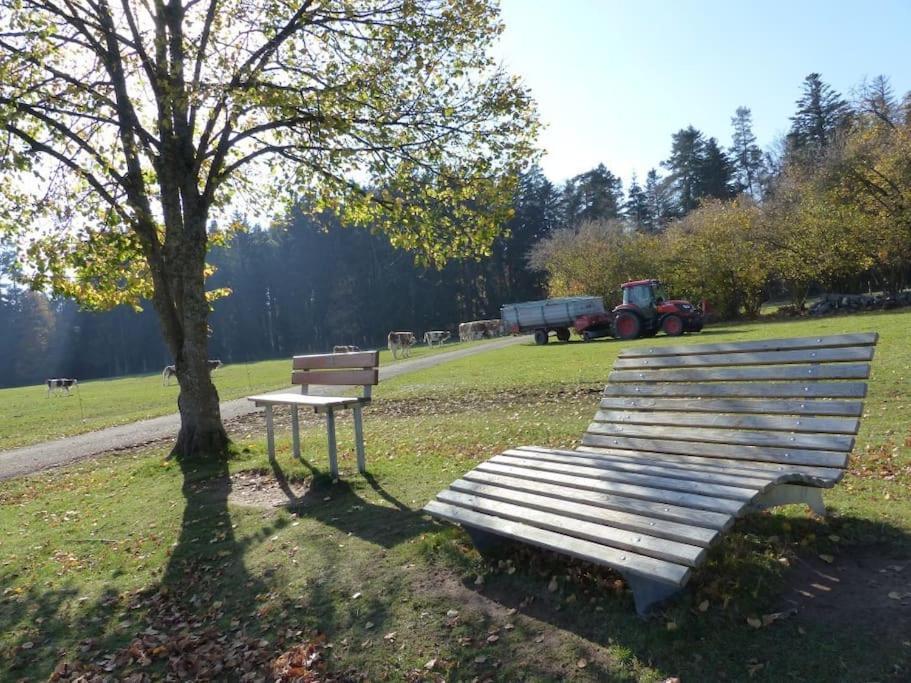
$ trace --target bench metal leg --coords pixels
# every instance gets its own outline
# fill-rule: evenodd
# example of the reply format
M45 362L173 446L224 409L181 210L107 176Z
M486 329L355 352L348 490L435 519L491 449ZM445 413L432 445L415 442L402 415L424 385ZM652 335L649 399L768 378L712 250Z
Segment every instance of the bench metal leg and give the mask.
M353 407L353 418L356 444L357 464L358 472L362 474L366 472L364 443L363 438L362 407L360 405Z
M298 405L291 405L292 446L293 450L293 454L299 461L301 457L300 448L299 425Z
M750 506L753 510L762 510L788 504L806 504L815 514L825 517L826 511L820 488L793 484L781 484L770 489L753 500Z
M623 573L624 578L632 590L637 614L644 617L655 606L668 600L678 593L682 592L682 587L672 584L657 581L628 573Z
M266 405L264 408L267 433L267 448L270 461L275 459L274 429L273 416L273 409L271 405Z
M338 478L339 474L338 469L335 424L335 418L333 409L329 408L326 413L328 445L330 473L332 479Z

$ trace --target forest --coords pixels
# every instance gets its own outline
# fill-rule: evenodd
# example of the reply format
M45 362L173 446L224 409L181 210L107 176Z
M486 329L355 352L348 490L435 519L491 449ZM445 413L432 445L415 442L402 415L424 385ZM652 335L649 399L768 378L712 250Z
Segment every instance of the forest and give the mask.
M711 302L717 318L753 317L770 297L788 299L798 313L812 294L822 291L896 291L907 285L911 268L911 95L896 96L885 76L864 81L848 96L841 95L814 72L803 81L786 136L761 149L753 132L750 108L740 107L733 113L729 146L689 125L673 134L667 159L641 179L633 175L626 184L603 164L562 183L553 182L535 165L522 175L515 191L512 215L486 258L453 261L439 269L423 265L413 254L393 248L381 233L347 227L331 214L299 210L270 226L244 225L211 251L209 289L227 288L230 294L215 301L210 319L210 357L234 363L330 349L333 344L382 345L389 330L454 329L460 321L496 317L501 303L549 296L586 293L615 298L620 281L633 277L662 277L674 295ZM37 383L52 375L86 379L156 371L170 362L152 307L81 310L74 302L25 289L17 283L16 252L7 244L0 254L0 387Z

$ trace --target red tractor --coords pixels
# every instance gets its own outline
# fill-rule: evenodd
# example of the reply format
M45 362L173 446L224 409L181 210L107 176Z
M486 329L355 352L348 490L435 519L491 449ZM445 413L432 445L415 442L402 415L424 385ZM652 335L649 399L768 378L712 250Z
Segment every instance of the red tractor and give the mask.
M660 330L669 336L678 336L686 332L700 332L703 326L703 314L699 308L684 300L668 300L659 279L629 281L621 285L623 296L623 303L613 309L612 333L614 337L625 340L646 336L653 336Z

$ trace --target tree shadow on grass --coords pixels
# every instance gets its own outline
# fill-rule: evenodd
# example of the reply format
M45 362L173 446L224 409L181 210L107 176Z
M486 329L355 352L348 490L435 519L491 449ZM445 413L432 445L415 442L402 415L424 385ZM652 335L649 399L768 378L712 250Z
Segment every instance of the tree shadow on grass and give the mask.
M632 653L638 661L685 680L907 680L911 670L911 647L907 644L911 626L911 597L896 599L910 589L907 572L911 572L911 533L891 525L852 516L825 521L770 515L756 515L738 522L733 532L710 552L709 558L680 595L645 619L637 618L631 596L619 576L610 571L520 544L506 543L485 561L490 573L479 590L469 574L462 587L550 626L574 633L595 647L613 647ZM612 677L627 675L629 670L617 669ZM555 578L556 591L549 590Z

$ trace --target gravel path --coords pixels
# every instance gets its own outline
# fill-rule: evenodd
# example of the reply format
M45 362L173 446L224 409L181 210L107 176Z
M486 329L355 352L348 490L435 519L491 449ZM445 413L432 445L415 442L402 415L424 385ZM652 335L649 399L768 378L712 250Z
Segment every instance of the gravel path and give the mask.
M180 420L178 413L149 419L43 443L0 452L0 480L28 474L114 451L129 449L165 439L173 438L179 430ZM451 351L394 363L380 368L379 374L381 381L404 374L421 370L469 356L527 341L528 337L510 337ZM221 402L222 418L225 422L259 410L244 398ZM312 393L327 393L334 391L329 387L313 387ZM289 390L284 389L272 393L281 393Z

